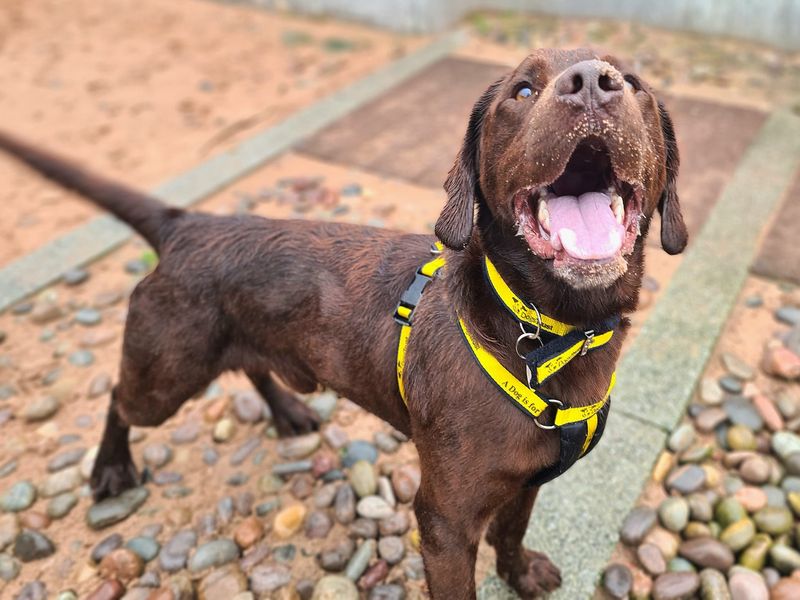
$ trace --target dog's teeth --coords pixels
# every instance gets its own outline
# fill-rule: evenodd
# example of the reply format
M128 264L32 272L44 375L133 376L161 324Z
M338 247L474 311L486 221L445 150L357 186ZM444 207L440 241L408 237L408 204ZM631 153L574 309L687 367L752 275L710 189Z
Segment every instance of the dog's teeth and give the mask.
M537 217L540 224L545 231L549 233L550 229L550 218L548 209L546 201L543 199L541 199L538 206L538 212Z
M624 207L624 203L621 197L616 193L612 193L611 198L612 198L611 207L613 213L618 223L621 224L623 223L625 211Z

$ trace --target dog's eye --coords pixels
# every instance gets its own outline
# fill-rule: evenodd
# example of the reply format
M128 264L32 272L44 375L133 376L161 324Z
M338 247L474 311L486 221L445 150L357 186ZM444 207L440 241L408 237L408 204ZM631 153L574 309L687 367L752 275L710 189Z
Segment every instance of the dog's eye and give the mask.
M523 86L517 91L515 96L516 100L523 100L528 98L533 95L533 90L527 86Z

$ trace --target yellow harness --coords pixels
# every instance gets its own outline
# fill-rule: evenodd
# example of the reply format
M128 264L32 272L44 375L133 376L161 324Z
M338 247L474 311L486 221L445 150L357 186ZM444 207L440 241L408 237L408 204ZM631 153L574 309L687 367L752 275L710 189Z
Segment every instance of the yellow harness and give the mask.
M580 331L575 327L543 314L534 306L524 302L511 290L488 257L484 257L484 272L488 285L498 300L519 323L522 333L517 340L517 354L525 360L528 383L522 382L471 334L462 318L458 316L460 330L468 348L487 378L509 399L542 429L559 429L561 434L560 463L541 472L529 481L529 485L540 485L559 475L592 449L601 436L610 404L610 395L616 381L616 373L612 373L606 393L595 403L581 407L566 407L561 401L541 395L534 387L555 374L576 357L603 346L610 341L619 322L619 316L612 317L594 329ZM397 354L396 368L398 388L403 401L407 404L404 376L406 354L412 328L413 313L421 298L425 288L445 264L441 243L437 242L430 249L434 257L417 269L414 280L402 296L393 317L401 326ZM524 355L519 352L519 343L525 339L538 341L542 346ZM552 425L542 425L537 419L550 407L556 408ZM545 344L544 337L551 338Z

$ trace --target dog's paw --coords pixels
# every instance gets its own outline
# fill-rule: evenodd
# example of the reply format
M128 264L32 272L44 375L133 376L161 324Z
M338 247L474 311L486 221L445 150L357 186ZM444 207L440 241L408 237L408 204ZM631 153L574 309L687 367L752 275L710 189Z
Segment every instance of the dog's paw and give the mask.
M129 489L134 488L140 485L140 480L135 467L131 462L120 464L104 465L96 463L93 469L90 479L90 486L92 490L92 494L95 501L99 501L109 497L114 497Z
M273 411L273 422L280 437L289 437L313 432L318 430L321 424L321 419L317 413L303 402L293 396L288 396L290 400L286 400L281 403L280 410Z
M561 577L559 569L554 565L546 555L529 550L524 550L521 559L521 568L503 576L509 585L525 600L537 598L558 588L561 584Z

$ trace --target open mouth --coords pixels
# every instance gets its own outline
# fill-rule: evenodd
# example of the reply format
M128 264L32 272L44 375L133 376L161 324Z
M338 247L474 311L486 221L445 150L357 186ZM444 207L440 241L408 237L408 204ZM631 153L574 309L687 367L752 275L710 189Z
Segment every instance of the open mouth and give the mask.
M555 180L549 183L527 186L515 192L513 202L519 228L518 233L525 239L533 253L543 259L553 259L554 269L561 266L613 262L632 252L640 230L640 221L642 214L642 185L622 180L615 173L607 147L600 137L588 137L579 143L570 157L562 174Z

